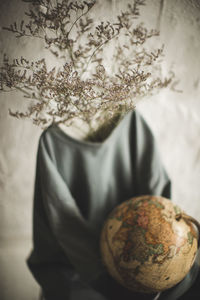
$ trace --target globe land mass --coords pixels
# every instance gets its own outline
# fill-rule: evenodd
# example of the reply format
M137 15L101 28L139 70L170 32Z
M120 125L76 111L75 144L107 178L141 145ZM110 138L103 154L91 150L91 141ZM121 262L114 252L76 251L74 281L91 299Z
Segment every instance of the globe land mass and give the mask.
M191 259L193 262L196 251L192 251L194 239L196 240L197 236L192 224L185 224L184 232L180 231L180 227L174 216L181 210L176 206L172 205L171 201L163 199L162 197L150 196L142 196L134 200L125 201L114 210L109 217L106 238L109 250L113 260L116 269L114 273L118 272L123 282L126 282L126 286L132 289L154 292L154 288L147 287L143 284L141 279L144 268L150 271L155 270L154 274L151 280L157 281L162 277L167 282L170 278L170 262L175 256L179 258L179 252L181 252L181 261L190 254L194 256ZM161 276L163 265L165 269L165 276ZM117 231L113 231L113 226L118 223ZM113 233L108 238L109 230ZM179 282L185 274L183 271ZM166 288L171 285L166 283Z

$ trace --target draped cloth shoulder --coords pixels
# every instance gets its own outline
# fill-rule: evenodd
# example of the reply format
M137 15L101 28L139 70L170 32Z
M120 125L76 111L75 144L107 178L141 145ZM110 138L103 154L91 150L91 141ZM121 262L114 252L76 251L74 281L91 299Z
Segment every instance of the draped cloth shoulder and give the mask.
M57 126L50 126L40 137L37 156L34 199L33 232L33 249L28 259L28 265L35 278L41 286L47 300L65 300L70 299L73 288L78 282L80 286L96 288L101 294L101 286L102 278L112 281L102 264L99 249L99 238L103 222L110 211L118 204L134 196L147 194L160 195L170 198L171 194L170 190L171 184L160 158L154 138L147 124L138 112L134 111L126 116L103 143L93 143L76 140L66 134ZM102 287L102 294L109 299L117 299L114 291L108 292Z

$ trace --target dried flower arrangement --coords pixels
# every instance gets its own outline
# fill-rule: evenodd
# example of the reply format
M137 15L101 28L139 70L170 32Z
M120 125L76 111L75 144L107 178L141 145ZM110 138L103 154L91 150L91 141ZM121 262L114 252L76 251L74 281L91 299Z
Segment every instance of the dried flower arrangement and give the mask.
M4 29L15 34L17 38L38 38L43 40L45 46L58 61L65 62L48 70L46 60L29 61L23 57L11 60L5 54L0 70L0 87L1 91L19 90L25 97L32 100L26 112L15 112L9 111L10 115L19 118L31 118L35 124L46 127L53 123L71 125L77 118L84 121L90 128L88 139L99 141L107 136L110 131L125 114L134 108L136 103L139 99L151 94L170 84L173 77L173 73L162 79L159 67L159 60L163 54L163 47L149 51L145 48L145 44L149 39L158 35L158 31L145 28L143 24L136 25L135 21L139 15L139 7L145 4L145 0L135 0L133 4L127 6L127 10L117 15L115 22L103 21L96 25L90 14L95 5L95 0L80 1L64 0L21 0L31 4L33 8L26 13L27 23L23 20L19 23L15 22ZM106 46L114 41L114 52L112 58L112 73L104 61Z

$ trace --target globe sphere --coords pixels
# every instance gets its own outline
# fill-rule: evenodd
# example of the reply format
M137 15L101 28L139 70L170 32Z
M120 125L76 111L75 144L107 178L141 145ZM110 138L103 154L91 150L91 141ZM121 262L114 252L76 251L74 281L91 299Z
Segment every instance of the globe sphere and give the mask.
M192 266L194 262L198 247L198 236L197 231L193 223L194 219L188 216L176 205L171 201L163 197L146 195L146 196L135 197L122 203L113 210L106 220L102 230L100 244L102 257L103 261L111 276L125 287L136 292L149 293L155 293L163 291L174 286L184 278Z

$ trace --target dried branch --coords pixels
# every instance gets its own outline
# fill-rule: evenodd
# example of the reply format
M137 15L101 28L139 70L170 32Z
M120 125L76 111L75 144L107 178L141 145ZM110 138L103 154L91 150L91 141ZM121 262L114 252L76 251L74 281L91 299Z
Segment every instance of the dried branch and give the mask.
M110 127L126 113L134 108L138 99L156 92L170 84L175 74L169 74L168 78L162 78L159 67L160 60L163 56L163 48L148 50L145 43L150 39L158 35L158 31L145 29L144 24L134 25L134 20L139 17L139 7L146 2L142 0L135 0L133 4L128 6L126 11L117 16L115 22L101 22L95 26L93 20L90 16L90 10L95 6L95 1L45 0L22 0L32 4L33 8L26 13L27 21L21 20L18 25L16 21L4 29L15 34L17 38L41 38L44 42L44 47L50 51L58 60L63 59L67 62L60 68L55 67L48 70L45 59L33 61L28 61L24 57L11 59L5 55L0 69L0 91L19 90L31 103L26 113L9 111L11 115L20 118L31 118L36 125L48 126L51 122L70 124L74 118L82 119L90 125L96 120L100 128ZM105 66L104 55L106 48L112 41L115 45L112 60L114 70L111 75Z

